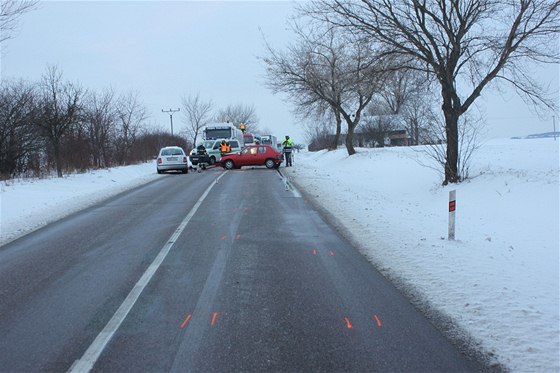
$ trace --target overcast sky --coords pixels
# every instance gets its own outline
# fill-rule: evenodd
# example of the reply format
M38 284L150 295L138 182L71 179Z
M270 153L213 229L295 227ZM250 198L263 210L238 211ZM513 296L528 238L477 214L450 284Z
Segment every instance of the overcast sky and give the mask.
M21 78L37 82L50 64L58 66L67 80L76 81L86 88L98 91L111 86L118 94L134 90L139 92L150 113L153 125L169 129L169 115L160 111L181 107L181 97L199 93L204 100L212 99L218 109L233 104L254 105L261 127L271 129L276 136L291 135L298 142L304 142L304 132L290 113L291 106L283 101L281 96L273 95L265 86L264 65L256 56L265 56L263 35L275 48L281 48L294 37L288 28L287 19L293 13L294 3L290 1L218 1L214 2L164 1L42 1L38 7L20 18L20 30L2 45L1 73L3 78ZM486 113L489 137L513 136L552 130L552 113L547 113L542 120L511 93L499 94L496 90L483 92L484 98L479 102ZM550 83L558 91L559 69L557 65L537 71L543 82ZM175 133L184 128L182 113L176 113L173 118Z

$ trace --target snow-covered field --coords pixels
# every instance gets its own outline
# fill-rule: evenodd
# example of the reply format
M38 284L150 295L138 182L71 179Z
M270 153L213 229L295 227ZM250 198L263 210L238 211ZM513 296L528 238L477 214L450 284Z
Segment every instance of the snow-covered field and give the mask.
M348 158L344 148L333 152L297 153L293 168L280 168L288 177L332 214L375 266L414 296L453 320L458 327L466 331L501 363L515 372L556 372L560 370L559 351L559 142L549 138L516 140L509 139L488 141L476 152L472 161L471 179L459 185L443 187L437 171L419 165L418 160L426 157L424 153L412 148L357 149L358 153ZM154 163L50 179L1 183L0 210L0 244L117 193L157 178ZM456 241L447 241L448 191L457 189Z

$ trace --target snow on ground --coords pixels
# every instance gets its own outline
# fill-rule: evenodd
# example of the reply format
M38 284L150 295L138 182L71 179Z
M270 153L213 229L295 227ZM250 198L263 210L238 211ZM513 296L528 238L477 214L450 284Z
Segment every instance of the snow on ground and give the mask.
M417 161L427 157L419 148L357 149L358 153L348 158L345 148L333 152L297 153L293 168L280 169L294 182L328 210L352 237L367 258L385 274L455 322L458 327L465 330L500 362L515 372L556 372L560 370L559 351L559 142L549 138L524 140L492 140L477 150L472 161L471 179L459 185L442 187L438 171L420 165ZM159 178L152 163L48 179L0 183L0 244L127 189ZM447 241L448 191L457 189L457 229L455 241Z
M154 161L138 165L101 170L97 170L82 174L74 174L58 178L15 180L0 182L0 245L1 245L66 216L136 186L141 185L157 178L156 167Z

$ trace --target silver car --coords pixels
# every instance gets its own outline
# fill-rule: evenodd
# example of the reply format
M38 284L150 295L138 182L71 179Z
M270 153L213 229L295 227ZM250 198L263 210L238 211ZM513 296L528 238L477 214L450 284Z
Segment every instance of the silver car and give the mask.
M157 173L160 174L164 172L173 170L180 171L183 173L188 173L188 160L187 156L185 152L181 147L175 146L169 146L161 149L157 158Z

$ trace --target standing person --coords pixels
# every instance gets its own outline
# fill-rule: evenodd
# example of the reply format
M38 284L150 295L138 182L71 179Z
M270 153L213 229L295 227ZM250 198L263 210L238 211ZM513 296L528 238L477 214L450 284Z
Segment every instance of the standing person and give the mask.
M227 145L225 140L222 140L221 144L220 145L220 152L222 155L228 152L228 145Z
M202 143L196 148L197 150L197 154L199 157L199 162L198 160L199 165L198 172L201 172L201 169L206 171L206 166L208 165L209 161L209 159L207 151L203 143Z
M282 142L283 150L286 160L286 167L291 167L292 165L292 160L293 140L287 135L286 134L284 141Z

